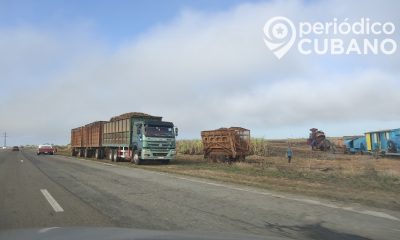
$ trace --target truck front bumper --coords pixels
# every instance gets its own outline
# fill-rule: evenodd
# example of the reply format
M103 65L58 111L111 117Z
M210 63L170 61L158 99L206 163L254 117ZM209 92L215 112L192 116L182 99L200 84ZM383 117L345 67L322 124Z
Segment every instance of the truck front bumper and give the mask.
M143 149L141 155L141 159L146 160L171 160L175 159L176 153L175 149L167 150L161 151L163 150L157 150Z

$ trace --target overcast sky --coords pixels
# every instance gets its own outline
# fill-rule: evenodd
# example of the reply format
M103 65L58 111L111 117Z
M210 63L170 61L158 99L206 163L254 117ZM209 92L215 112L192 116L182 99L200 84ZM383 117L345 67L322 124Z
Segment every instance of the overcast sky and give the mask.
M265 45L263 28L266 21L273 16L286 16L296 23L300 21L330 21L334 18L356 20L364 16L377 21L390 21L396 24L395 40L400 44L400 2L394 1L167 1L6 1L0 2L0 132L7 131L9 145L50 143L69 144L70 129L98 120L105 120L125 112L139 111L162 116L180 128L180 138L199 138L200 131L225 126L240 126L249 128L255 137L278 138L307 137L310 127L324 129L328 136L337 136L361 134L365 131L400 127L400 57L400 48L394 55L340 56L311 54L306 56L292 50L279 61Z

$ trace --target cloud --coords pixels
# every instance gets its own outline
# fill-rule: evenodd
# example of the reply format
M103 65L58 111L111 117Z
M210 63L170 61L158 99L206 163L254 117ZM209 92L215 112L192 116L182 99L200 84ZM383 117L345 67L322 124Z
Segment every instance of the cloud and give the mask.
M253 134L262 136L274 129L296 128L322 122L326 128L342 122L379 121L385 129L384 123L399 117L400 111L392 106L400 105L395 89L399 89L398 72L398 54L387 59L380 56L362 57L336 57L303 56L291 51L280 61L264 46L262 28L268 18L279 15L287 16L294 20L323 19L337 14L341 16L363 16L362 10L355 6L343 9L346 3L338 1L311 2L293 1L273 1L268 3L243 4L225 11L211 14L188 9L184 10L175 19L152 28L117 47L108 47L90 28L77 31L44 31L33 27L0 30L0 43L0 50L6 53L0 56L1 69L0 75L3 86L0 107L0 130L6 130L28 141L48 141L68 143L70 129L97 120L108 120L111 116L130 111L141 111L163 116L181 128L181 137L191 138L198 137L200 130L224 126L239 125L257 130ZM377 1L365 3L369 13L375 8L375 15L398 21L399 17L395 11L384 12L385 7ZM284 130L274 136L285 138L289 133ZM399 3L393 1L391 9ZM307 126L303 133L307 134Z
M348 76L342 76L338 75L326 78L324 82L317 79L299 80L288 80L277 83L248 92L232 96L227 102L227 109L234 115L240 113L245 114L254 125L260 127L264 125L279 126L287 126L306 123L314 123L315 119L319 121L332 122L337 123L363 119L370 119L389 120L397 118L400 114L400 110L396 108L400 103L397 90L400 86L400 83L393 77L380 72L367 72ZM371 117L372 113L378 113Z

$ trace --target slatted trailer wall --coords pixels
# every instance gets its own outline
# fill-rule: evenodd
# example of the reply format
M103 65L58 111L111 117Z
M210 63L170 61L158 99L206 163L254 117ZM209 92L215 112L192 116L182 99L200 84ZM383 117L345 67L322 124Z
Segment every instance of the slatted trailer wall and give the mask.
M98 121L89 124L84 127L86 134L84 135L86 138L83 146L86 147L92 148L97 147L102 147L102 141L103 127L106 122L102 121Z
M83 137L82 131L82 127L78 127L71 130L71 147L78 147L76 148L82 147L82 135Z
M114 147L130 147L132 140L132 132L133 122L139 120L150 119L160 121L162 120L162 117L154 116L146 114L133 112L133 113L122 114L122 115L111 118L110 121L104 124L103 135L103 146Z

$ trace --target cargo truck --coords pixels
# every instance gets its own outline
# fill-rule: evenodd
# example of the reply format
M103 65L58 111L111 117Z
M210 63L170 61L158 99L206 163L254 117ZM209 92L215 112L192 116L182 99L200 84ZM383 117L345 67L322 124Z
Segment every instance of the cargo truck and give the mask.
M175 138L178 134L178 129L174 128L174 124L171 122L162 121L162 117L154 116L143 113L134 112L124 114L111 118L110 121L104 121L96 122L77 128L71 130L71 139L72 155L75 156L95 157L99 159L106 158L112 161L116 161L125 160L140 164L143 160L160 161L164 163L168 163L175 158L176 153L175 146Z

